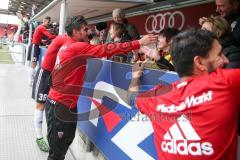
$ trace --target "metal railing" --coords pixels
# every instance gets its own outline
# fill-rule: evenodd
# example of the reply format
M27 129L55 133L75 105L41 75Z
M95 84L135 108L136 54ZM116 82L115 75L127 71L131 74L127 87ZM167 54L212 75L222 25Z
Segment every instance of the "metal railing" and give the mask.
M26 61L27 45L22 43L10 42L7 41L3 39L1 39L0 42L0 63L14 64L22 64L24 65Z

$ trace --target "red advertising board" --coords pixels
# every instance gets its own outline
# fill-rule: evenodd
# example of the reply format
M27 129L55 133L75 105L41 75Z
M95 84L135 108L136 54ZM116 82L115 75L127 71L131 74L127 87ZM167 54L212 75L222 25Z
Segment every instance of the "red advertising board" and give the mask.
M213 3L209 3L205 4L202 4L190 6L185 7L176 9L162 11L154 13L147 14L128 18L129 23L136 25L138 29L141 34L152 33L159 33L163 28L168 27L174 27L180 29L180 30L185 29L189 27L193 27L198 28L200 27L199 22L199 18L204 16L208 16L215 13L215 4Z

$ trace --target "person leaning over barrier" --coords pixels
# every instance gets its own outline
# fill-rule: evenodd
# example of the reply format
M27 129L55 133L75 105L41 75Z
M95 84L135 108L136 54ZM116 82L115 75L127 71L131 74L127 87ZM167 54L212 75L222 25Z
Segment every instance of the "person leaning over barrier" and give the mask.
M38 146L42 151L47 152L49 148L43 137L42 131L43 113L44 109L44 105L46 101L49 90L49 82L51 71L53 70L57 55L58 51L62 45L66 42L69 37L66 35L59 35L54 39L48 47L46 52L42 63L40 68L37 70L36 75L34 79L32 91L32 97L36 102L36 108L34 114L34 125L37 139L36 140Z
M232 160L236 159L237 151L237 133L240 99L240 69L222 69L228 62L222 51L222 47L213 33L203 30L192 29L187 31L180 33L174 38L170 49L173 59L173 63L180 78L181 79L177 82L167 86L158 86L148 92L139 94L136 98L135 103L139 110L150 117L154 132L154 140L159 160L199 160L217 160L221 159ZM143 67L138 65L133 66L133 79L128 90L134 92L139 90L139 79L142 74Z
M175 70L173 65L172 64L172 58L170 52L169 54L169 49L172 42L172 40L179 32L179 30L174 28L164 28L159 34L157 48L157 53L150 53L155 51L153 50L148 49L148 47L142 47L141 51L150 58L153 59L152 63L148 63L146 64L150 64L150 68L164 69L168 70L173 71Z
M44 36L45 36L49 39L53 39L57 36L52 34L47 30L48 25L49 26L51 19L49 16L46 16L43 20L43 24L38 26L34 32L32 41L32 45L30 46L30 50L28 54L28 60L31 61L30 75L29 80L29 85L32 86L33 84L34 78L36 73L35 69L37 65L38 59L39 61L40 51L40 44L43 37Z
M58 53L56 64L51 76L52 80L52 84L49 93L48 98L45 104L45 108L48 131L49 152L48 159L51 160L63 160L68 149L73 140L75 135L76 125L77 118L81 118L76 116L77 108L77 102L81 89L85 75L86 69L86 60L89 58L105 57L109 57L119 53L126 53L132 50L139 49L141 45L146 45L152 43L156 43L158 37L154 35L148 35L144 36L139 40L129 42L121 43L117 43L98 45L92 45L88 43L88 25L85 19L81 16L77 16L72 18L66 25L65 29L67 33L70 38L61 48Z

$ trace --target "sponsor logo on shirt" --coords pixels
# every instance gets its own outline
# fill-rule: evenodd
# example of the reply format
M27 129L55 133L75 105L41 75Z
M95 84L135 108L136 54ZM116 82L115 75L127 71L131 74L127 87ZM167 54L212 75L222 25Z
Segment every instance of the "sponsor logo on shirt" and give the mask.
M214 151L212 145L210 142L201 142L201 138L200 137L191 124L184 114L182 116L178 118L177 122L172 125L169 129L164 136L164 141L162 141L161 146L162 151L171 154L178 155L176 154L183 155L202 156L202 155L207 156L213 155Z
M209 92L205 92L201 95L196 97L193 95L191 97L187 97L179 106L174 105L166 106L165 104L161 104L157 106L157 111L169 113L172 113L184 110L184 109L193 107L201 104L207 102L212 101L212 93L213 95L212 91L207 91Z

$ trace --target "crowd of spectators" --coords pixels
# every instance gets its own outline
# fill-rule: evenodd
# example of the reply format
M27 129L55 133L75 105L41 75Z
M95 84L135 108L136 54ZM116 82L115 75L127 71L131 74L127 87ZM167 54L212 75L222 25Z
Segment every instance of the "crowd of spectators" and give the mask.
M112 18L113 22L109 24L105 22L101 22L96 24L94 29L89 34L90 44L102 44L116 42L125 42L131 40L140 39L140 34L137 28L134 24L130 24L125 17L124 10L118 8L113 10L112 14ZM236 0L216 0L216 11L220 16L215 16L203 17L199 19L200 25L206 25L207 21L214 19L219 19L222 17L221 21L227 21L223 23L218 22L220 23L216 26L223 25L228 25L228 31L222 31L228 33L222 33L221 37L217 37L221 39L221 43L227 51L224 52L235 52L231 50L237 51L239 46L240 28L240 21L239 2ZM168 44L168 49L171 42L170 38L171 39L175 36L171 37L168 36L174 33L166 33L169 32L176 32L176 28L166 28L159 33L159 40L155 47L158 52L159 56L156 60L154 57L148 56L142 56L144 50L146 53L146 47L137 51L137 53L129 52L129 55L119 55L110 59L115 61L129 63L133 63L137 61L141 56L141 59L151 59L153 64L151 68L157 68L175 71L171 61L171 56L166 49L164 51L162 45ZM28 21L30 17L28 14L22 17L23 24L21 31L22 42L27 44L28 40L28 36L29 26ZM47 26L48 31L53 34L57 35L58 31L58 24L55 22ZM52 42L44 35L41 42L41 45L48 45ZM37 6L33 5L32 10L32 16L36 13L36 7ZM232 58L237 61L238 56L230 56L227 58ZM33 33L36 27L34 26ZM229 44L231 46L229 49Z
M67 37L65 43L58 46L55 50L59 49L58 55L55 53L56 66L51 70L55 73L52 76L52 85L45 105L48 125L48 141L50 145L49 159L64 159L66 152L74 137L76 127L76 123L62 122L53 115L53 107L63 108L68 109L75 113L76 111L76 99L79 95L68 95L62 93L55 87L62 84L54 83L59 79L58 67L62 65L72 65L72 63L64 63L73 57L86 54L100 58L104 57L117 62L136 64L139 68L138 72L133 72L133 81L136 87L129 86L134 92L138 91L139 79L134 79L141 77L143 66L153 69L162 69L170 71L176 71L182 80L193 79L197 76L209 75L204 77L212 84L216 86L211 88L214 92L220 90L217 85L220 83L217 78L222 77L224 81L225 90L234 86L236 82L236 76L232 79L223 75L225 73L233 76L233 72L218 71L218 68L240 68L240 17L239 6L240 4L238 0L216 0L216 11L220 14L200 18L199 21L202 30L190 29L186 31L180 31L175 28L165 28L157 35L150 35L141 37L136 26L128 22L122 9L114 9L112 13L112 18L113 22L109 25L105 22L101 22L95 25L94 30L90 30L86 21L82 16L72 18L66 27ZM64 75L61 79L67 78L74 85L82 85L84 75L86 70L79 70L75 68L74 75ZM143 97L137 98L137 104L140 110L145 114L155 106L148 107L145 101L149 101L149 104L153 105L151 97ZM177 102L178 98L172 99L168 97L154 96L159 99L153 102L158 104L158 100L171 106L171 102L175 108L183 106ZM58 127L69 126L70 130L62 129L69 134L64 143L59 141L56 136ZM187 85L191 80L176 86L170 95L174 97L180 96L177 90ZM161 153L164 151L157 147L158 156L165 160L168 155L174 159L176 155L171 155L169 149L167 153ZM50 25L43 26L52 33L57 34L57 25L53 24L50 30ZM201 89L195 87L194 89L185 94L193 93L206 95L212 92L202 93ZM104 47L115 42L117 45L116 50L106 51ZM160 133L158 128L160 125L153 122L154 128L154 133L159 133L156 138L166 133ZM123 51L118 45L120 43L124 43L131 46L128 49ZM230 159L235 156L227 152L223 153L223 159ZM208 151L204 152L206 155L212 153L211 146L207 146ZM231 104L238 104L233 98L225 99L234 102ZM56 38L53 36L47 36L47 40ZM226 136L233 137L237 135L232 133ZM217 158L213 156L221 156L219 152L218 155L211 156L210 159ZM204 83L205 89L208 87L208 83ZM230 93L235 93L236 89L232 89ZM228 80L233 82L227 86ZM209 109L215 109L213 104ZM210 73L217 71L216 75ZM42 43L45 37L41 37ZM180 93L186 93L182 89ZM64 109L60 112L67 112ZM62 145L64 148L57 148ZM83 78L81 80L77 79L79 77ZM235 129L229 129L235 132ZM203 157L203 159L208 159L209 158ZM50 131L53 127L54 131ZM61 45L66 46L61 48ZM72 100L70 105L69 100ZM54 121L51 120L54 116Z
M230 62L225 68L239 68L240 63L239 60L239 53L240 25L240 19L239 4L238 0L216 0L216 15L209 15L209 17L203 17L198 20L202 28L212 31L216 34L221 43L223 47L224 54L226 55ZM158 33L158 43L154 46L146 46L137 51L133 51L126 55L118 55L110 59L112 60L127 63L133 63L139 60L148 60L148 65L145 65L149 68L169 70L174 72L174 67L172 63L171 55L168 50L170 48L171 40L177 33L181 32L174 28L166 28ZM112 18L113 22L109 25L105 22L101 22L95 25L95 31L93 41L98 42L93 44L100 44L116 42L125 42L130 40L139 39L140 35L137 28L134 24L130 24L125 17L125 14L123 10L118 8L113 10L112 14ZM156 58L156 54L158 55ZM159 53L152 53L157 52Z

